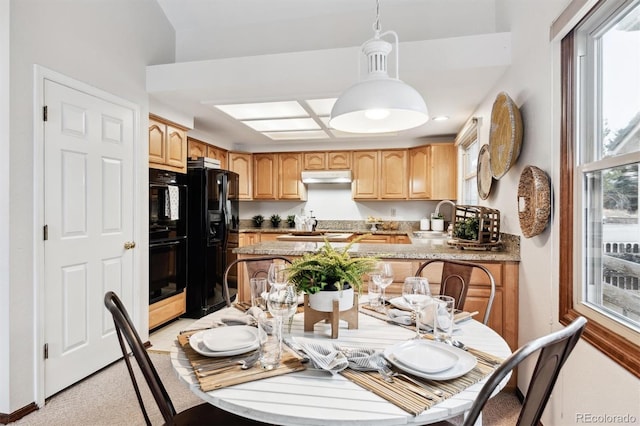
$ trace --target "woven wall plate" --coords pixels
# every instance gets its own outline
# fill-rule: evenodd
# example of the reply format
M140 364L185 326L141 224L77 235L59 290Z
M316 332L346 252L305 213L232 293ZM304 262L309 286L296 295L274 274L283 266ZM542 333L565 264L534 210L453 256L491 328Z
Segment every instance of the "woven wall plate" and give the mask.
M538 235L545 229L548 223L550 215L550 182L546 173L540 169L534 166L528 166L521 172L518 188L518 210L520 226L524 236L528 238Z
M490 167L490 154L489 145L485 144L480 149L477 161L477 188L479 196L482 200L486 200L490 194L493 178Z
M520 153L523 134L523 125L520 111L513 101L505 92L501 92L497 96L492 108L490 133L489 140L491 173L495 179L500 179L511 167L516 161Z

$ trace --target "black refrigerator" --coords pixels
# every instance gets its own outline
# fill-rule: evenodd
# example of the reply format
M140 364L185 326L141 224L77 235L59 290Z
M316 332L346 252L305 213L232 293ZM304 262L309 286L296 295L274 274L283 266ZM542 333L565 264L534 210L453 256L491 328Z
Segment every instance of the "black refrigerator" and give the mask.
M222 288L222 280L225 269L236 258L233 249L238 247L239 211L238 193L239 189L238 174L230 171L207 167L206 158L188 161L189 220L188 225L188 255L187 310L186 317L199 318L225 306L225 301ZM232 301L238 292L235 279L230 285L230 297Z

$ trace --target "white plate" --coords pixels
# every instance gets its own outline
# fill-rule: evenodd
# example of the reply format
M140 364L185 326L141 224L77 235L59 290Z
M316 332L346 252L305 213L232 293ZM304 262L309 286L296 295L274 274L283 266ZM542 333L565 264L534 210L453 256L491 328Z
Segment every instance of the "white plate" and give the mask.
M192 334L189 339L189 344L195 351L204 356L215 357L219 357L230 356L245 353L257 349L259 346L259 342L257 336L257 329L247 326L228 326L226 327L221 327L209 330L205 330ZM204 336L208 333L217 330L228 329L232 329L231 331L238 331L233 329L244 329L245 327L253 332L253 340L242 347L232 349L215 351L209 349L204 342Z
M459 360L458 355L454 352L449 350L448 345L442 344L433 344L429 341L411 340L394 346L391 352L399 362L415 370L421 371L425 373L438 373L449 369L456 365Z
M230 351L245 348L252 345L257 339L257 329L249 326L227 326L206 330L202 337L202 341L208 350L217 352L222 351Z
M458 360L455 365L448 369L437 373L429 373L415 369L405 364L398 359L395 352L399 346L409 342L400 343L384 350L384 357L396 367L416 376L432 380L447 380L459 377L467 373L475 367L477 363L477 359L473 356L462 350L439 342L416 340L414 344L425 345L441 345L442 349L448 350L458 356Z

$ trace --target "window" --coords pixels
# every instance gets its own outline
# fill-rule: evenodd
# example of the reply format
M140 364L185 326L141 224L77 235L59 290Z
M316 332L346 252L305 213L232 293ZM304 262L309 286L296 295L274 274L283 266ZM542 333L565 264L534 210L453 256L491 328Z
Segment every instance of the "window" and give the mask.
M460 134L456 141L456 145L458 145L458 150L462 157L461 160L462 165L461 170L461 180L462 184L460 200L459 204L470 205L478 205L477 172L477 163L479 151L478 131L477 124L477 119L473 118L465 127Z
M640 0L603 0L562 40L563 115L560 210L560 250L562 254L560 272L560 314L562 322L569 322L578 314L590 318L584 338L640 378L640 361L638 357L640 335L640 292L637 285L640 272L640 219L638 208L640 152Z

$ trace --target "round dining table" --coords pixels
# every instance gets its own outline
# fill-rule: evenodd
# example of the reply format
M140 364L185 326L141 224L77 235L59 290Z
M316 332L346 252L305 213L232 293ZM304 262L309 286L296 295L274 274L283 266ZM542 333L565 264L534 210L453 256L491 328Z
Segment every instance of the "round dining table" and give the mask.
M186 354L176 341L171 353L171 362L179 377L190 386L191 391L205 401L240 416L272 424L287 425L375 425L428 424L452 418L468 411L486 379L482 380L451 397L414 416L341 375L314 368L310 362L305 370L235 385L203 393ZM346 323L340 325L338 339L331 339L331 327L329 323L320 322L315 325L313 332L304 332L303 313L296 314L291 324L290 333L294 338L314 339L321 343L373 348L381 350L415 337L415 331L360 312L358 319L358 329L348 329ZM492 329L472 318L458 324L454 337L468 346L501 358L508 357L512 353L506 341ZM193 330L207 328L225 317L247 315L234 308L225 308L195 321L189 328ZM505 387L508 376L493 394ZM285 336L289 333L285 323Z

